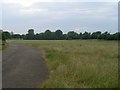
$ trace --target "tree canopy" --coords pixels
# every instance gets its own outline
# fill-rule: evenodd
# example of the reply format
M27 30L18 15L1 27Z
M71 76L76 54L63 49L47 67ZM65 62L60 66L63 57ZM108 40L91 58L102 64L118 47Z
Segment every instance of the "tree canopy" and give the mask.
M72 40L76 39L74 40L79 39L97 39L102 40L100 39L105 40L120 40L120 32L117 32L113 34L107 32L103 32L99 31L93 32L92 33L88 32L87 31L82 33L83 32L78 33L74 31L70 31L66 34L63 34L62 30L59 29L54 32L52 32L52 31L48 29L44 32L40 33L36 33L35 35L34 30L35 29L29 29L27 34L21 34L23 35L17 34L12 34L6 31L5 32L3 31L2 35L2 39L16 39L31 40Z

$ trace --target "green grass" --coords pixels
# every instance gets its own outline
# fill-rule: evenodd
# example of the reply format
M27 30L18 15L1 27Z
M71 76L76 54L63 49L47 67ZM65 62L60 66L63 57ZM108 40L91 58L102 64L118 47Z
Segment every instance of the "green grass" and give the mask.
M0 45L0 51L3 50L4 50L9 46L7 45Z
M3 48L0 50L5 50L8 46L9 45L2 45L1 47Z
M13 41L16 42L25 43L39 49L43 49L44 51L45 56L47 64L50 70L50 75L49 79L45 82L43 83L42 87L47 88L116 88L118 84L118 45L117 41L107 41L87 40L60 40L62 41L56 40L49 40L51 41L45 40L34 41L30 40L32 41Z
M2 43L5 43L1 41L3 40L0 40L0 51L6 49L8 46L7 42L5 45L2 45Z
M0 45L0 52L2 49L2 45Z
M0 38L0 52L2 49L2 40Z

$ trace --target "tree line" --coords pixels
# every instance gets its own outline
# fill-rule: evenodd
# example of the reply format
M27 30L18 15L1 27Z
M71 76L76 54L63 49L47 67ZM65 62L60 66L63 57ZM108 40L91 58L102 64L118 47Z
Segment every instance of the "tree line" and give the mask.
M5 39L15 39L30 40L69 40L84 39L94 39L109 40L120 40L120 32L117 32L113 34L107 32L107 31L102 33L101 31L97 31L92 33L88 32L81 33L83 32L78 33L74 31L70 31L66 34L63 34L62 30L57 30L54 32L53 32L50 30L46 30L45 32L41 33L34 34L34 29L29 29L27 34L21 34L23 35L18 34L14 34L7 31L3 31L2 34L2 38Z

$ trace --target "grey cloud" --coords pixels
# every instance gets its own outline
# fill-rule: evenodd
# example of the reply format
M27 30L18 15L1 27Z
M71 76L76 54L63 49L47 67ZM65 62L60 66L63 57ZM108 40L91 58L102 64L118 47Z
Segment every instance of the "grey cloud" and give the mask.
M32 28L36 29L36 32L41 32L45 30L46 28L50 28L51 30L55 30L59 28L66 32L70 30L74 30L76 28L80 28L80 30L83 31L85 30L81 30L82 27L87 27L87 31L91 31L92 32L96 30L100 30L104 31L107 30L110 32L116 32L117 30L117 3L108 3L88 2L78 2L74 3L66 2L57 3L50 2L48 3L34 3L31 7L25 8L21 8L21 6L19 5L9 4L5 4L3 7L3 26L4 28L12 30L19 33L25 33L27 29ZM44 9L48 11L39 11L31 13L22 14L21 15L20 10L25 10L23 9L29 10L30 8L35 9Z

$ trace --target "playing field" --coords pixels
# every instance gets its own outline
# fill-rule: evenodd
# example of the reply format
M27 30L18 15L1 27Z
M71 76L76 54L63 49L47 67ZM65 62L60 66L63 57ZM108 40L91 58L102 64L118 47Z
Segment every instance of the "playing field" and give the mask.
M12 42L16 42L25 43L41 50L43 50L43 54L45 58L50 71L50 76L48 80L42 85L42 87L55 88L111 88L118 87L118 43L117 41L107 41L87 40L34 40L26 41L20 40L22 41L9 41Z

